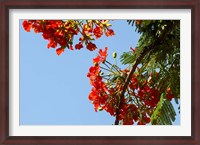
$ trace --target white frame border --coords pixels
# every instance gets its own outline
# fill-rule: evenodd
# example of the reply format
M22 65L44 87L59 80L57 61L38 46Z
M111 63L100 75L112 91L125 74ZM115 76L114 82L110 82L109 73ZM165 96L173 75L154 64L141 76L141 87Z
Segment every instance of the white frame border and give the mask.
M9 12L9 136L191 136L191 71L187 71L191 69L191 9L111 9L92 9L88 10L84 9L50 9L46 10L42 9L38 10L32 9L10 9ZM122 19L176 19L181 20L181 63L181 94L181 113L180 117L181 125L177 126L111 126L62 126L60 125L56 126L54 125L50 126L33 125L19 126L19 19L59 19Z

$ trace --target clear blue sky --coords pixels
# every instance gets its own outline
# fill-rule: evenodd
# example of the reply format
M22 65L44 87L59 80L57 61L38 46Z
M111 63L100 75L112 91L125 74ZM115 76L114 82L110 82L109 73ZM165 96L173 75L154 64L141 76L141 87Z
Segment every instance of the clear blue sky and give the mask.
M20 22L20 125L110 125L114 123L115 118L111 116L105 111L95 112L93 106L88 99L88 95L90 92L91 88L87 74L89 68L92 64L92 60L97 54L98 50L91 52L85 49L77 50L73 51L67 50L58 57L54 48L48 49L47 47L48 41L43 39L40 33L36 34L32 31L28 33L22 27L23 19ZM119 57L122 53L130 50L130 47L135 47L140 36L135 32L135 28L129 26L125 20L116 20L112 22L113 31L115 30L116 35L112 37L102 37L94 42L98 48L102 48L109 47L108 54L109 54L108 59L113 63L112 53L116 51ZM179 114L174 124L180 124ZM118 63L119 65L119 58Z

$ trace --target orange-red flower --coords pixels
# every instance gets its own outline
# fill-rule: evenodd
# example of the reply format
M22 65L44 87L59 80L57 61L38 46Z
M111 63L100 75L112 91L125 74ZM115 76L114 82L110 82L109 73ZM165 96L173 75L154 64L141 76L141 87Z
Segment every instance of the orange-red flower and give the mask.
M95 44L91 42L90 41L87 45L87 49L91 51L95 50L97 48Z
M57 56L58 55L59 55L64 52L64 48L60 48L56 49Z
M24 22L23 20L23 24L22 24L24 28L27 32L30 32L31 26L32 28L32 23L27 21L26 19Z
M83 48L82 42L79 42L79 43L75 45L75 48L79 50L82 48Z
M63 21L61 20L47 20L43 22L47 22L45 24L47 29L51 29L50 28L52 29L56 29L64 25Z
M170 88L167 88L167 93L166 97L170 102L174 97L174 95L172 93Z
M108 47L107 48L106 46L104 50L100 49L99 52L98 56L95 58L93 60L94 63L100 63L105 61L106 60Z
M63 30L57 29L55 33L54 32L54 36L59 37L59 36L64 37L65 37L65 31Z
M94 29L86 24L83 25L83 29L82 33L86 34L91 33L92 33L93 30Z
M36 20L31 22L34 22L32 23L32 27L35 33L43 32L44 31L44 27L43 24L45 24L40 22L43 20Z
M139 120L138 125L145 125L150 122L150 118L146 116L146 113L144 111L142 114L142 118L140 118L140 122Z
M109 36L113 36L115 34L113 30L112 29L108 29L106 33L104 34L108 37Z
M100 66L91 66L89 69L89 71L87 75L88 78L89 76L90 80L90 84L93 85L94 82L97 77L98 75L99 77L100 70Z
M100 38L102 35L103 34L102 29L102 28L98 26L93 30L94 36L95 34L96 39Z
M49 49L50 47L54 48L58 45L57 44L54 40L55 39L50 38L49 41L48 45L47 46Z
M136 20L136 24L139 25L142 23L142 20Z

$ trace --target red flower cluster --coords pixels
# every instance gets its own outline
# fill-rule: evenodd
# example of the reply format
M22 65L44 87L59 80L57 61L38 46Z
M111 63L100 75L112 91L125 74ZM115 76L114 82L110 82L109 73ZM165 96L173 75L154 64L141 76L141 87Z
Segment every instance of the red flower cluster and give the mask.
M107 55L108 48L106 47L104 50L100 49L98 54L93 60L94 66L91 66L87 75L90 79L90 84L93 86L91 91L89 95L89 100L91 100L94 105L95 112L96 111L100 108L106 111L112 115L112 116L116 116L116 111L118 108L119 102L121 101L119 97L121 92L123 88L124 82L119 80L113 85L107 84L106 82L100 74L101 73L100 66L101 63L105 62ZM133 104L131 104L128 100L130 99L125 97L122 101L122 105L119 111L119 120L121 120L124 125L128 125L135 124L133 123L139 121L143 123L145 122L149 124L148 119L150 119L146 117L143 112L142 118L140 118L140 114L138 110L139 109L137 105ZM135 89L139 87L138 82L136 76L132 78L132 82L135 81L135 83L131 83L128 88L135 88ZM126 70L121 70L122 76L126 75L129 71L125 69Z
M60 46L61 47L56 49L56 52L59 56L63 51L64 53L64 49L67 47L72 50L73 50L72 46L72 42L74 35L77 35L79 31L79 29L75 21L71 21L69 20L65 22L61 20L26 20L23 22L23 26L26 31L29 32L30 32L31 27L33 29L35 33L43 33L42 35L44 39L48 40L49 42L47 46L49 48L56 48L59 43Z
M98 48L97 47L94 43L90 42L95 39L93 37L94 35L96 39L100 38L104 32L106 36L110 36L114 35L114 31L107 27L111 24L107 24L108 20L87 20L87 23L85 24L80 23L78 20L68 20L64 21L60 20L26 20L23 22L23 26L26 31L30 32L31 27L33 29L35 33L43 33L42 35L44 39L48 40L49 42L47 46L49 48L56 48L58 44L60 47L56 49L56 53L59 55L63 52L66 47L71 50L73 50L73 46L72 45L74 36L78 34L79 32L82 36L79 39L79 43L75 45L75 49L79 50L83 47L83 43L85 43L87 49L91 51L92 51Z
M109 113L113 116L116 116L116 112L118 109L120 101L122 100L120 109L119 107L118 120L124 125L132 125L135 121L139 125L144 125L150 122L150 117L155 109L160 99L161 94L158 89L155 85L154 81L159 78L158 72L153 73L149 75L148 80L142 75L137 73L133 74L130 82L128 85L128 91L124 94L124 98L121 100L120 98L120 94L122 90L124 85L124 81L129 72L127 69L123 70L118 70L120 79L113 79L116 81L112 81L108 83L104 77L100 75L102 71L100 66L102 62L105 66L107 62L106 60L108 48L106 46L104 50L100 49L98 54L93 60L94 66L90 67L89 71L87 75L90 79L90 84L92 85L92 89L89 95L89 100L91 100L94 105L95 111L104 110ZM173 98L173 94L172 94L170 89L168 87L166 98L170 100ZM111 75L110 78L106 78L111 81L113 77Z
M96 112L100 106L106 103L106 101L108 97L107 93L105 93L109 90L108 89L104 82L102 81L102 77L100 75L100 67L98 66L92 66L92 68L91 66L87 75L90 79L90 83L93 87L91 93L89 95L89 100L91 100L94 105L94 108Z
M83 36L79 39L80 43L83 43L84 40L87 44L88 43L86 48L91 51L95 50L97 48L95 44L90 41L95 39L93 37L94 35L96 39L100 38L103 34L104 32L107 37L109 36L113 36L114 35L114 31L113 30L108 28L108 26L111 24L107 24L108 20L98 20L100 21L94 20L88 20L86 24L83 25L82 34ZM105 31L106 30L108 31Z
M128 104L126 103L126 99L124 99L124 101L122 105L122 109L120 109L119 121L120 120L122 120L124 126L125 125L130 125L134 124L134 120L135 122L138 121L139 117L138 107L134 104Z
M160 99L160 94L158 90L154 88L151 88L147 85L144 86L140 88L138 88L138 94L137 92L136 97L140 98L140 100L144 102L146 106L149 106L153 108L156 107L156 106Z
M89 71L87 75L90 79L90 83L93 87L89 95L89 100L91 100L94 105L95 112L96 110L97 112L98 108L101 108L105 110L114 116L115 115L116 107L117 102L118 98L115 93L115 88L109 88L103 80L102 76L100 74L100 63L104 61L106 58L107 54L107 50L108 48L106 46L105 50L100 49L99 51L99 55L94 59L95 65L90 67Z

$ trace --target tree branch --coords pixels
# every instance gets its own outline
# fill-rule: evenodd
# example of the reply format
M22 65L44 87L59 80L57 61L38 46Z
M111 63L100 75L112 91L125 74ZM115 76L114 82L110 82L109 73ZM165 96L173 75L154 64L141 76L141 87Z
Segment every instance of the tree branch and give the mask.
M134 73L137 66L143 58L149 51L149 50L148 48L144 48L140 55L137 59L132 67L131 71L130 72L126 78L124 86L122 92L120 94L120 101L117 111L116 109L116 114L115 125L118 125L119 123L119 112L122 106L122 102L124 101L122 101L124 97L124 94L127 88L133 74Z

